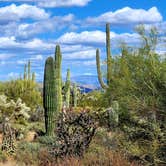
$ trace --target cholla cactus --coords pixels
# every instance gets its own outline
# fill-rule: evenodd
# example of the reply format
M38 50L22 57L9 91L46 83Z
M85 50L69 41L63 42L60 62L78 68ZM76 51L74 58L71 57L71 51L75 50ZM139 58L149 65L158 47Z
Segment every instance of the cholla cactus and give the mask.
M29 117L30 117L28 113L30 110L29 106L28 108L25 103L22 103L22 101L19 97L18 99L15 103L13 100L7 101L7 97L4 95L0 95L0 113L7 118L8 117L9 119L15 117L16 120L18 116L22 116L25 119L29 119Z
M13 100L8 101L6 96L4 95L0 95L0 114L2 119L1 119L3 127L3 135L2 146L2 150L6 151L9 154L13 154L15 151L15 133L14 131L16 130L15 125L20 122L18 122L17 119L21 117L25 120L26 120L30 117L28 113L30 110L30 108L25 105L26 104L21 102L23 101L19 98L15 103ZM17 128L18 129L19 129L18 125Z
M113 129L118 125L119 121L119 111L118 113L119 109L119 105L117 101L113 101L112 106L112 107L106 109L106 110L108 114L108 123L109 127Z

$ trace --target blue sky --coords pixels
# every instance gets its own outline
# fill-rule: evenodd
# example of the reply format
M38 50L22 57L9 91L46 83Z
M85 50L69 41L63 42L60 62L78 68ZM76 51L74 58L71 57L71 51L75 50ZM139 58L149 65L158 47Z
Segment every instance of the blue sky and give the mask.
M17 77L23 72L23 66L28 60L32 60L32 70L36 72L38 82L39 81L43 81L43 76L44 64L46 57L54 55L55 44L60 44L63 55L63 69L62 73L64 78L66 73L66 69L70 67L73 80L81 81L81 77L85 81L86 76L94 78L96 76L95 53L96 48L100 48L101 52L101 58L105 60L105 23L110 21L111 27L111 37L112 53L116 54L119 46L121 42L125 42L129 45L137 45L139 42L139 37L133 29L139 24L145 24L146 27L152 26L156 26L161 34L163 33L166 26L165 0L102 0L33 0L0 0L0 79L2 81ZM165 53L165 49L160 42L157 48L157 52Z

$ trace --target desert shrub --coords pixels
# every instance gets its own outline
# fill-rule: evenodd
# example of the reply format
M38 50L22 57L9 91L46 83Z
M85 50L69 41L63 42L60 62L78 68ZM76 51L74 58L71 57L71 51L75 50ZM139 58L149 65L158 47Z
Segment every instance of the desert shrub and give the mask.
M28 132L29 131L33 131L37 133L38 136L43 136L45 133L45 126L44 122L30 122L28 126L27 127Z
M79 100L78 99L78 104L79 106L84 108L87 107L92 107L96 109L97 108L104 107L105 105L104 101L108 102L106 101L108 100L103 100L103 95L104 93L100 90L96 91L98 90L87 93L81 94Z
M147 121L147 120L140 119L137 121L135 121L135 125L131 126L124 126L124 134L123 141L121 142L122 147L127 151L131 159L134 159L139 161L143 164L149 164L158 165L166 163L166 161L163 157L165 154L164 143L163 143L165 140L165 135L164 131L162 131L159 124L152 122Z
M2 162L2 163L6 161L7 161L7 156L0 148L0 162Z
M54 145L52 145L49 149L50 153L55 157L61 156L82 156L88 147L95 133L97 126L92 116L88 114L89 113L85 111L83 112L77 112L69 111L71 112L62 113L59 117L59 119L57 125L56 135L57 139Z
M27 130L26 129L28 124L28 120L30 116L29 115L30 108L26 106L26 104L22 102L23 101L19 98L16 102L12 100L8 100L8 98L4 95L0 95L0 120L3 126L7 124L9 124L16 135L17 136L19 137L20 134L25 134ZM4 132L3 129L2 132Z
M5 88L3 88L2 93L6 95L9 99L16 100L19 98L20 98L32 109L30 110L35 110L38 105L42 105L42 100L41 93L40 93L38 84L36 82L29 80L25 80L15 79L17 80L13 80L6 82L3 83Z
M39 155L40 155L39 153L41 146L39 143L36 143L32 142L34 143L24 142L20 142L17 147L17 149L15 157L16 161L21 164L22 162L22 165L38 165L39 161L38 158L39 160Z
M123 165L127 166L132 165L134 166L134 164L130 163L128 159L117 147L117 142L115 133L109 132L108 132L106 128L98 128L94 137L87 151L84 156L84 157L81 161L82 164L91 166L92 165L114 165L116 166Z
M112 70L112 74L109 87L105 91L103 94L103 102L105 105L103 110L101 107L97 112L99 117L105 117L102 119L106 119L105 113L104 109L112 106L113 102L117 101L119 105L119 109L118 114L119 122L117 126L114 127L119 129L120 135L116 130L116 135L119 136L119 143L115 142L124 150L124 153L128 153L131 158L138 160L143 163L141 164L154 165L165 164L165 159L163 158L165 149L163 143L165 139L166 132L165 124L166 118L165 114L166 106L166 59L155 53L155 47L157 43L157 33L154 28L147 32L144 27L142 26L137 29L139 35L142 40L142 44L140 48L132 48L128 49L128 45L122 48L122 56L118 56L112 57Z

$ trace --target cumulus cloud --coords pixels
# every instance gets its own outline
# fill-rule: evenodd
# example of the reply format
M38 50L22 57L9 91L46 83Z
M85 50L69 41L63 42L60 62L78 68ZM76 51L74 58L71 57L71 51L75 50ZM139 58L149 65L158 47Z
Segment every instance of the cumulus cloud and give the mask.
M54 32L58 30L58 31L65 27L69 27L70 29L71 24L74 20L75 19L73 14L66 14L68 15L60 16L54 16L54 17L42 20L30 23L26 23L11 22L7 24L3 25L0 25L0 37L1 35L6 36L15 36L16 38L23 39L28 39L32 38L36 35L38 34L45 33Z
M99 31L84 31L80 33L70 32L71 33L66 33L57 39L57 40L59 43L74 44L74 43L88 45L86 44L93 45L99 44L103 45L105 44L106 36L105 37L105 32ZM115 45L116 44L119 42L123 41L127 43L138 43L139 41L139 35L135 33L124 33L118 34L114 32L110 32L111 43L112 41Z
M49 14L45 12L45 10L35 6L24 4L17 6L15 4L11 4L11 5L3 7L0 8L0 23L2 24L6 24L10 22L22 20L20 19L28 19L26 18L37 20L41 20L49 18Z
M22 38L28 38L32 37L37 34L39 34L43 32L48 32L62 29L63 28L66 26L70 26L71 23L74 19L74 15L72 14L67 14L69 15L59 16L55 16L49 19L43 21L35 22L30 24L24 23L26 24L20 24L17 29L15 34L16 34L17 37Z
M68 53L64 53L63 55L64 59L74 59L72 60L77 59L93 59L95 57L96 53L95 48L93 49L89 49L88 51L88 49L83 51L79 51Z
M2 61L10 58L16 56L12 54L10 54L0 53L0 61Z
M51 0L47 1L49 0L43 0L38 3L40 5L38 6L47 7L64 7L79 6L84 6L88 4L91 0L71 0L73 1L69 0L63 0L59 1Z
M21 42L18 41L14 38L16 37L0 37L0 47L1 51L15 52L20 53L20 51L27 51L27 53L30 51L36 52L49 51L53 49L55 45L52 43L48 43L36 38L29 41Z
M25 2L36 3L38 6L51 8L54 7L64 7L79 6L84 6L86 5L91 1L93 0L2 0L0 1L9 2Z
M156 7L153 7L148 10L140 9L133 9L129 7L124 7L124 8L116 10L115 12L110 11L102 14L100 16L94 17L88 17L86 20L87 24L99 24L109 22L112 24L123 24L123 25L127 24L149 23L153 23L162 21L162 16Z

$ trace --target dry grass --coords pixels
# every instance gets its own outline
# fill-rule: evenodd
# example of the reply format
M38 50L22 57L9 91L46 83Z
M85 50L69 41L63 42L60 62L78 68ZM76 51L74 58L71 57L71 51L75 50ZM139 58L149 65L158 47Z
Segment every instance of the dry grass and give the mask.
M100 154L93 152L85 154L84 158L80 159L75 157L65 157L60 159L54 160L52 158L48 153L47 151L42 151L40 157L40 166L139 166L133 163L130 163L122 154L118 152L114 152L107 150L106 150L103 152L102 150Z

